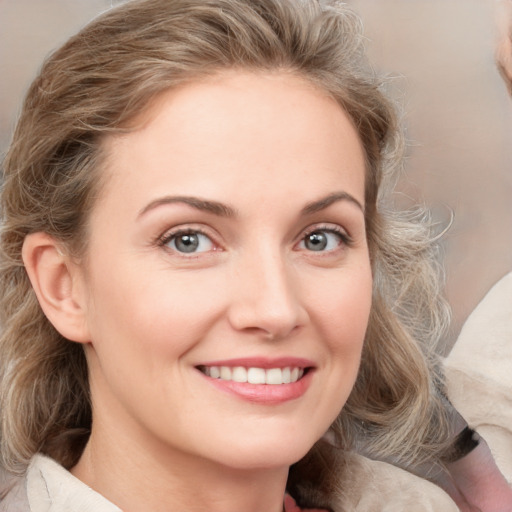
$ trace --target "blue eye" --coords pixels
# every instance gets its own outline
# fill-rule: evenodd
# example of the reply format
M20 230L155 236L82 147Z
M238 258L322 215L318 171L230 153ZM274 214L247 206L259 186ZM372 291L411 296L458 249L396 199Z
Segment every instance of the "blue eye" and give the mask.
M300 243L300 247L309 251L321 252L325 252L334 250L340 246L345 241L346 235L343 234L331 229L319 229L306 234L304 238Z
M197 231L186 231L172 234L164 243L164 245L178 252L187 254L207 252L213 250L214 245L211 239L206 235Z

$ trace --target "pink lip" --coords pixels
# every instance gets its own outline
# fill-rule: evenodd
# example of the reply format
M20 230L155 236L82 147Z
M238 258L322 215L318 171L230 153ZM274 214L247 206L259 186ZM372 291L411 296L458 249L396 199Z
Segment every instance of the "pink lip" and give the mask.
M234 359L209 361L200 363L198 366L222 366L233 367L240 366L248 368L250 367L254 367L266 369L273 368L284 368L288 367L309 368L316 366L312 361L303 358L289 357L270 358L260 357L252 357L250 358L238 358Z
M276 385L241 383L237 382L211 378L201 372L201 376L210 384L215 388L249 402L267 405L276 405L300 398L305 394L311 383L314 373L313 369L314 365L310 360L300 358L288 357L271 359L265 358L244 358L224 360L203 363L198 366L224 366L233 367L238 366L264 368L282 368L289 367L308 368L308 370L301 379L293 383Z

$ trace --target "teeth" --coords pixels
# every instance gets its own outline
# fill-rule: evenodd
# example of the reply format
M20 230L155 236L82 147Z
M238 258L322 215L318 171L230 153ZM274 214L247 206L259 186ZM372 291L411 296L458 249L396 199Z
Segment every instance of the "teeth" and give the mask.
M282 384L283 382L282 370L278 368L274 368L266 371L266 384L270 384L273 385Z
M252 384L265 384L266 380L266 374L265 369L252 367L248 369L247 374L247 382L251 383Z
M274 368L266 369L255 367L246 368L244 367L211 366L207 367L201 367L201 371L206 375L212 378L243 383L258 384L277 385L293 383L300 379L304 374L304 369L296 367Z
M223 366L224 367L220 367L220 379L225 380L232 380L232 373L231 368Z
M233 381L242 383L247 382L247 370L243 367L235 367L233 369L231 378Z

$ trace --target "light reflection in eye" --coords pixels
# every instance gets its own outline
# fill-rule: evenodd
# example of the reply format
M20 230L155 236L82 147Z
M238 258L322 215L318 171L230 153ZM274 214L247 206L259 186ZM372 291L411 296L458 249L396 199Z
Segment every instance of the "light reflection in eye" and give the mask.
M331 229L322 229L313 231L307 234L298 246L309 251L320 252L325 252L334 250L340 246L344 242L344 238L343 234Z
M194 253L198 253L210 251L214 249L214 245L211 239L206 235L198 231L182 231L171 235L164 243L166 246L178 252L187 254Z

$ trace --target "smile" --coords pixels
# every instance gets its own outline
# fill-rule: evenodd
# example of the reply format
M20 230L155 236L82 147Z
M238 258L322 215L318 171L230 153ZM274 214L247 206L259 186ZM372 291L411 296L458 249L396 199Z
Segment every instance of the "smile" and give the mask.
M318 369L317 364L311 360L292 356L272 358L262 357L252 357L209 361L205 361L195 367L198 372L213 388L242 400L257 404L273 406L298 399L306 393Z
M303 377L305 370L299 367L269 368L234 366L236 367L222 366L201 366L197 368L207 376L216 379L240 383L278 385L294 383Z

